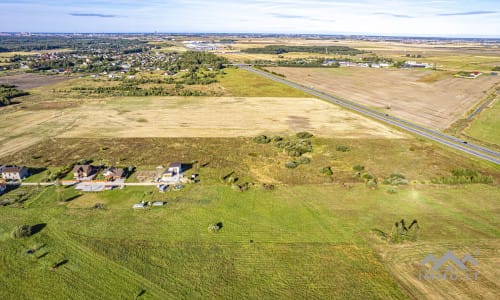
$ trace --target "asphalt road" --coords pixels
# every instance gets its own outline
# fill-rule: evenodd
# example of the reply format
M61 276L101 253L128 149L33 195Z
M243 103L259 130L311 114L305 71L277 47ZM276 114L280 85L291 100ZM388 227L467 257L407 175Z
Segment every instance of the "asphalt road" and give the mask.
M238 65L239 68L287 85L332 103L378 120L405 130L412 133L429 139L452 148L485 160L492 162L496 164L500 164L500 153L490 149L477 145L462 140L435 130L429 129L402 119L386 114L351 101L339 98L334 96L290 81L283 78L255 68L247 65Z

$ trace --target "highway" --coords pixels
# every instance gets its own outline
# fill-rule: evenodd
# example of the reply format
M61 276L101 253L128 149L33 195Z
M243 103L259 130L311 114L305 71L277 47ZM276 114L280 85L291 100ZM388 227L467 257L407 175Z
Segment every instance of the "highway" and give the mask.
M304 92L315 96L319 98L369 117L376 119L384 123L389 124L409 132L429 139L452 148L479 158L496 164L500 164L500 153L490 149L477 145L462 140L435 130L429 129L419 125L378 111L351 101L344 99L313 89L261 70L245 65L240 64L238 67L245 70L281 83L300 90Z

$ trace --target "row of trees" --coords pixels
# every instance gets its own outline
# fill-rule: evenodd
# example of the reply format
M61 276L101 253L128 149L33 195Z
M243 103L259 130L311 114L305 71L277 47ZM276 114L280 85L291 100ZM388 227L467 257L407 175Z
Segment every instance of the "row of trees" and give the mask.
M46 50L63 49L86 50L91 50L100 49L111 50L126 49L130 51L143 51L138 49L150 48L148 45L146 48L147 41L137 39L95 38L80 37L46 36L32 36L28 37L10 36L0 36L0 52L21 51L29 51Z
M345 46L297 46L275 45L269 45L264 47L258 48L249 48L241 51L248 53L267 54L282 54L292 52L318 53L330 54L345 55L354 55L366 53L364 51L357 49Z
M20 90L16 89L14 85L2 84L0 86L0 106L5 106L11 104L11 99L22 96L28 95L30 93Z

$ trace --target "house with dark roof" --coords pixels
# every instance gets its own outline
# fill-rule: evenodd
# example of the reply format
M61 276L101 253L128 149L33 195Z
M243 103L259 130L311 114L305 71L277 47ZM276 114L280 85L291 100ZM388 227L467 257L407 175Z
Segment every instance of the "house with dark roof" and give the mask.
M73 169L74 178L76 179L80 179L87 178L92 179L97 175L98 167L95 167L91 165L85 164L87 165L75 165Z
M22 167L14 165L6 165L8 166L3 166L1 169L1 173L2 177L6 180L21 180L29 176L29 173L27 168L23 166Z
M117 168L112 166L107 168L102 173L105 179L109 181L112 181L123 178L124 176L124 170L120 168Z

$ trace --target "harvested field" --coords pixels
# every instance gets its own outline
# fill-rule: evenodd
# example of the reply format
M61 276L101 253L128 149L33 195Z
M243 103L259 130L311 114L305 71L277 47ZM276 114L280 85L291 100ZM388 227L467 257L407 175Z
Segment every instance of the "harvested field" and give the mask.
M12 75L6 76L0 76L0 84L10 84L14 85L19 89L23 90L27 90L38 87L58 83L70 79L70 77L59 75L43 75L28 73L23 73L21 74Z
M290 80L351 100L379 109L388 113L423 125L431 128L444 129L461 117L479 102L482 97L486 96L488 91L500 83L500 78L496 76L481 76L473 80L469 79L455 78L451 76L430 76L436 71L418 70L405 70L358 68L340 68L334 69L312 68L292 68L279 67L268 69L283 74Z
M21 109L3 114L0 120L0 156L17 151L48 137L94 138L111 137L115 138L132 137L224 137L253 136L264 133L286 133L307 130L319 136L331 136L351 138L404 138L405 134L374 121L313 98L238 98L234 97L204 98L161 97L135 98L128 97L109 100L91 101L79 106L49 108L41 110L38 104L32 109Z

